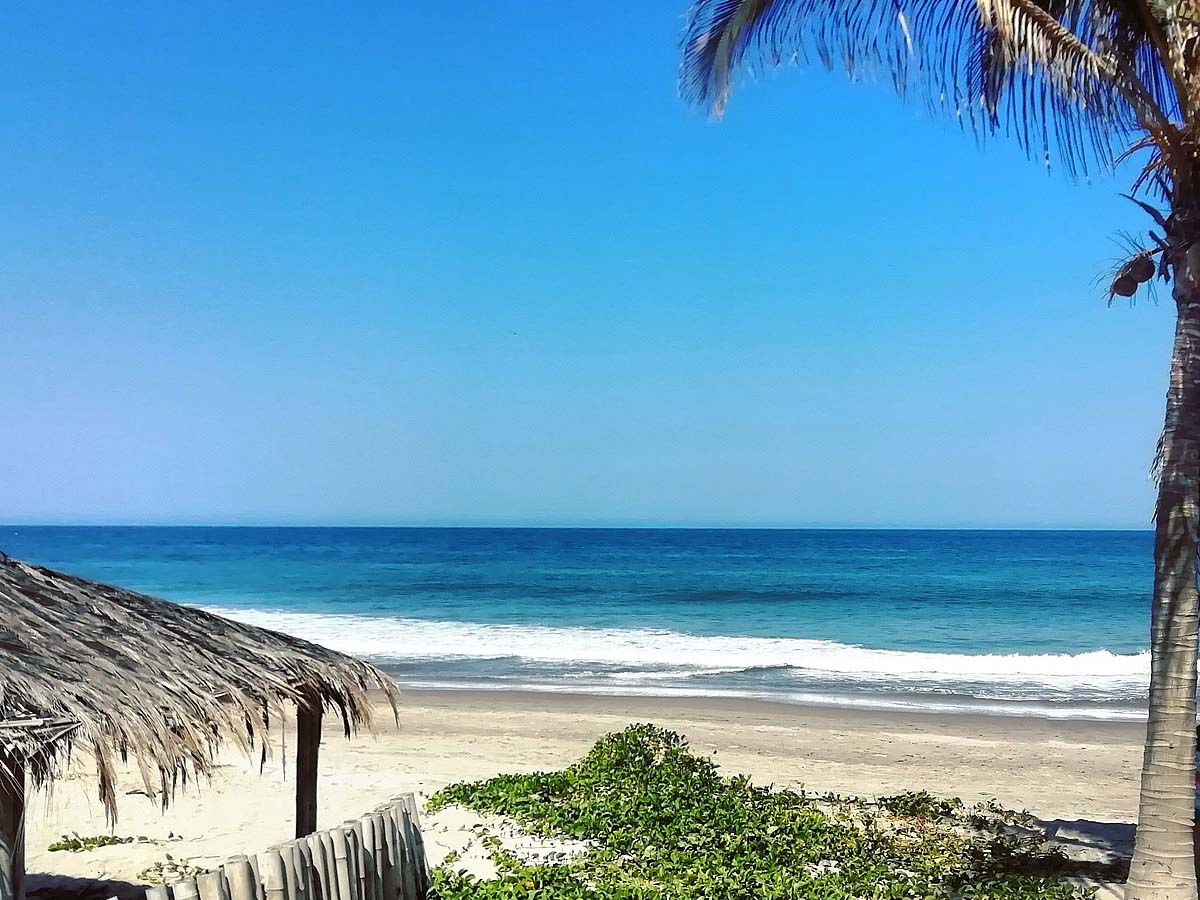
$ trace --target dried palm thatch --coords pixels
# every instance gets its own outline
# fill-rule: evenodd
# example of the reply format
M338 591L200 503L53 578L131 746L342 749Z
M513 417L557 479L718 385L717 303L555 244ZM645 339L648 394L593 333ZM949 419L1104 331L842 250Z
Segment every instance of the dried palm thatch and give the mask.
M395 711L398 692L390 677L366 663L287 635L230 621L212 614L0 556L0 776L15 763L25 768L36 786L56 777L76 745L91 752L97 762L101 799L111 819L116 817L115 770L117 760L133 756L148 792L168 803L177 784L211 771L222 745L267 753L271 717L280 718L289 703L338 709L347 735L370 722L369 688L382 688Z

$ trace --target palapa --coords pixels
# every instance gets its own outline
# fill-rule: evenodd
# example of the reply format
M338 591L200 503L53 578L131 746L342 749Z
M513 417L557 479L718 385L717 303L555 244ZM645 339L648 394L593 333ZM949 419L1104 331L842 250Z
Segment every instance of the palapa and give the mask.
M223 745L267 753L270 723L281 720L289 706L295 703L302 723L319 729L321 709L337 709L347 736L372 720L368 690L381 688L395 712L398 690L387 674L360 660L290 636L232 621L204 611L0 556L0 780L21 781L23 772L36 787L57 776L76 745L92 754L97 765L100 797L111 819L117 814L115 782L117 761L132 756L148 792L168 803L177 785L189 777L211 773ZM309 762L315 778L315 740L311 740L313 757ZM21 800L17 783L8 786Z

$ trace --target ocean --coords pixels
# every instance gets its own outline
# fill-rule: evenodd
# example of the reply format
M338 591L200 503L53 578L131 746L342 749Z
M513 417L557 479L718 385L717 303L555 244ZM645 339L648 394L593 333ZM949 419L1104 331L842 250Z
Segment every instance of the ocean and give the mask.
M94 527L2 526L0 548L9 555L214 611L364 657L387 669L403 687L557 691L628 695L745 697L837 706L1078 718L1133 719L1144 717L1152 540L1149 531L997 531L407 528Z

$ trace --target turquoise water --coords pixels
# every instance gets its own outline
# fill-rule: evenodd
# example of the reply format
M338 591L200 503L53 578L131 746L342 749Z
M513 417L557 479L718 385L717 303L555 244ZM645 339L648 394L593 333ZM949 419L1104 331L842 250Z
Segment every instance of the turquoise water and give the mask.
M1089 717L1136 718L1144 701L1152 536L1149 532L559 529L147 528L54 528L0 527L0 548L14 556L211 609L366 657L387 667L403 686L496 688L629 694L757 696L791 702Z

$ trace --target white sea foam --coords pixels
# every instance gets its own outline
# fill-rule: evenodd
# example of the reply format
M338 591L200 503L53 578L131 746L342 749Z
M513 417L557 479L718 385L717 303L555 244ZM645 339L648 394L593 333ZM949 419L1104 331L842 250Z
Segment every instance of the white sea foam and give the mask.
M521 660L533 663L612 667L625 670L624 681L661 679L665 673L680 677L699 674L734 673L758 669L781 669L788 678L834 677L846 683L887 681L901 684L982 685L1040 685L1056 690L1082 689L1095 698L1136 696L1148 680L1149 653L1120 655L1104 650L1074 654L960 654L873 649L824 640L735 636L708 636L658 630L575 628L535 625L484 624L399 618L222 608L212 611L247 622L281 631L345 652L382 661L427 660Z

